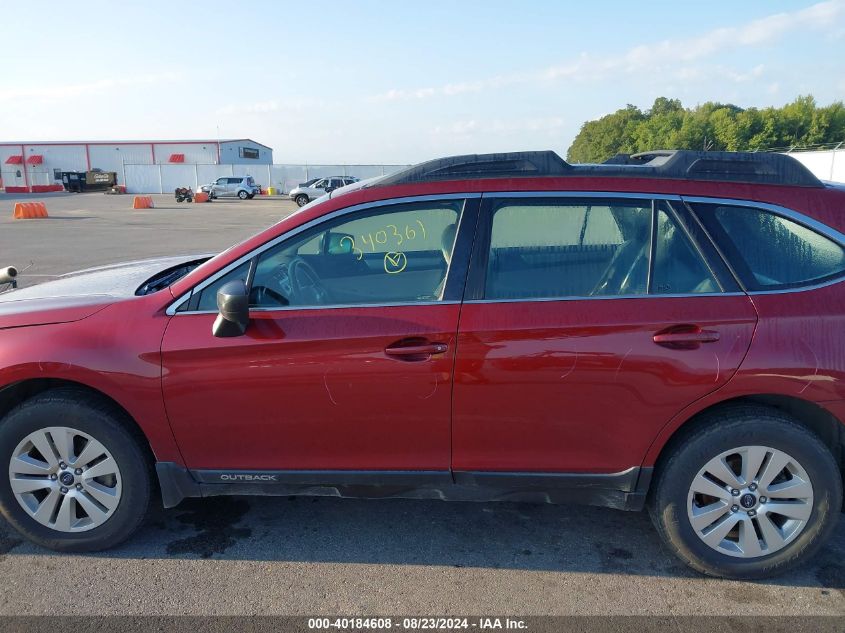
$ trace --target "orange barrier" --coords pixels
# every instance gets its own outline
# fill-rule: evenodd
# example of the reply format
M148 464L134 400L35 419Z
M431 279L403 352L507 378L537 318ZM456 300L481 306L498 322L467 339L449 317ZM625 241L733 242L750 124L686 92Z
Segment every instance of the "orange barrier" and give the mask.
M154 208L154 204L153 200L151 196L135 196L133 203L133 209L147 209Z
M208 202L209 200L209 194L204 192L199 192L194 195L194 201L199 203L202 202Z
M46 218L48 215L45 203L41 202L20 202L15 204L13 216L14 219L23 219Z

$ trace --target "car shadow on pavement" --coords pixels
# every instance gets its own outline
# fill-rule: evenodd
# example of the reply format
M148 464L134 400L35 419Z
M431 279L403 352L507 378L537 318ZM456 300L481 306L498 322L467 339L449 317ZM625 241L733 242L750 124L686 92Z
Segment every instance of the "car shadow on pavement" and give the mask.
M87 555L91 557L155 559L207 558L229 560L442 566L461 568L509 569L693 578L700 577L673 557L662 545L646 514L596 508L518 503L471 503L412 500L356 500L325 497L219 497L187 500L176 508L164 510L156 505L141 528L129 541L110 551ZM785 576L759 582L778 585L819 587L824 591L845 593L845 521L841 522L831 543L809 564ZM0 526L0 555L29 554L55 555L22 541L4 521Z

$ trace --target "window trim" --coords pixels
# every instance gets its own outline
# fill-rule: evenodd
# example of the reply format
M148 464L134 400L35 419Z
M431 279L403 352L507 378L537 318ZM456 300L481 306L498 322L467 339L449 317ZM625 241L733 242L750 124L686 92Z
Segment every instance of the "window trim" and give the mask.
M434 306L460 302L460 294L457 300L451 298L454 293L449 292L461 276L460 272L452 274L453 267L460 271L460 263L468 264L469 252L466 246L466 241L458 239L464 231L472 231L477 219L480 193L450 193L433 195L412 196L367 202L336 210L304 223L275 237L211 274L175 300L167 307L165 314L169 316L196 314L216 314L217 310L178 310L182 305L190 302L191 298L208 286L238 267L251 260L259 258L265 251L299 234L323 223L351 214L387 206L433 201L464 200L464 205L456 236L455 248L447 274L443 300L431 302ZM352 308L421 305L428 305L424 301L402 302L390 302L343 304L335 304L323 306L282 306L267 308L250 308L250 312L257 311L282 311L339 308Z
M845 250L845 234L823 223L800 212L775 204L737 199L694 196L681 196L682 201L688 210L716 250L744 293L750 296L761 295L793 293L813 290L836 284L845 280L845 268L834 276L817 283L796 282L802 285L795 285L791 287L768 290L748 290L728 257L712 236L693 205L697 204L742 207L766 211L795 223L830 240Z

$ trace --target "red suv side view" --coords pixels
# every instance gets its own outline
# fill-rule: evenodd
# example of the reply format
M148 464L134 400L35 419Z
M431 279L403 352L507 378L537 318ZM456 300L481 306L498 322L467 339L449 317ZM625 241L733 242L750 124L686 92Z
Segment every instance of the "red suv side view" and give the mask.
M845 190L821 182L795 161L782 155L675 151L617 157L601 165L570 165L551 151L463 156L424 163L308 205L264 232L210 259L168 258L93 270L0 295L0 462L9 468L0 479L0 511L10 523L33 542L65 552L110 548L129 536L145 515L156 474L166 508L188 497L228 494L294 494L589 503L623 510L649 509L662 539L684 562L707 574L745 579L778 573L809 558L832 533L841 508L845 407Z

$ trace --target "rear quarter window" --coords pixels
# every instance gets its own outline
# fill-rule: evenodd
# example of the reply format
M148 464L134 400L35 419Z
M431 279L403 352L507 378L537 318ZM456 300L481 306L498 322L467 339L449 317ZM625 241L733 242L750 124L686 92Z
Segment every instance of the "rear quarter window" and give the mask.
M757 291L787 289L813 285L836 279L845 273L845 250L838 242L794 220L764 209L740 206L698 204L693 205L703 224L707 227L748 291Z

